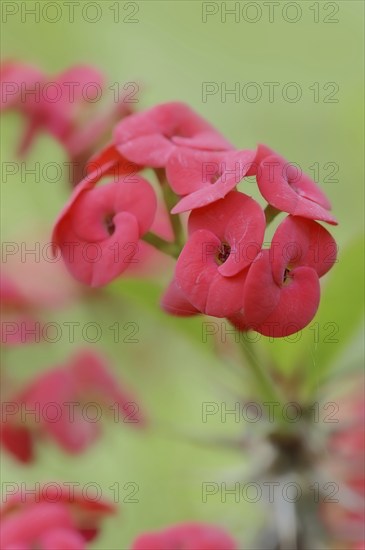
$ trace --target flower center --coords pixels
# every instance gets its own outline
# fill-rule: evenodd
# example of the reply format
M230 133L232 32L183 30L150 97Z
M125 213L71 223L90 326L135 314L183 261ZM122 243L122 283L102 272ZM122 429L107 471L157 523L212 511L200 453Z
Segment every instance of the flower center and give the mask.
M113 220L114 216L115 215L111 213L107 215L106 215L104 219L104 225L107 231L110 236L114 234L115 229L115 225Z
M218 265L223 265L221 264L225 263L229 256L231 251L231 247L228 243L224 242L223 241L218 249L216 256L216 261Z
M288 268L285 268L283 279L283 284L285 285L290 283L291 275L290 276L291 271L290 267L286 267Z

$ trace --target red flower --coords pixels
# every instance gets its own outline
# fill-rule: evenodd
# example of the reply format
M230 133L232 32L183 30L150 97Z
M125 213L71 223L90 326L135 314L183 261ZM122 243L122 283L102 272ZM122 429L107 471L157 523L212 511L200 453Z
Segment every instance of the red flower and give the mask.
M145 422L134 397L120 385L108 369L104 358L86 350L79 353L66 365L45 372L12 398L4 401L2 411L3 415L2 422L1 441L8 451L22 462L31 462L34 457L33 448L35 440L41 436L47 436L56 441L61 448L70 453L81 453L100 435L100 419L103 414L114 417L118 422L130 424L136 427L144 426ZM34 415L24 415L24 411L35 411ZM89 404L92 411L88 413Z
M131 550L177 550L181 549L188 550L236 550L237 546L232 537L219 527L213 525L198 523L185 523L172 526L162 531L156 532L151 532L140 535L134 542Z
M227 151L223 152L217 151L210 152L184 148L176 148L168 159L166 170L167 178L173 190L180 196L186 195L172 210L173 215L179 213L204 206L223 198L238 185L250 168L255 157L255 151L248 150L238 151Z
M6 502L0 510L0 515L2 523L1 538L1 549L6 550L38 548L42 550L82 550L86 547L86 543L94 539L100 531L100 524L104 517L115 512L114 506L104 500L92 501L77 493L74 488L62 483L51 482L42 486L38 486L35 491L29 491L25 493L21 490L13 494L4 496Z
M34 113L36 109L40 107L40 95L37 90L45 81L45 75L41 70L34 66L8 60L2 63L0 68L1 80L3 84L1 88L0 110L4 111L16 108L21 110L26 114L30 116Z
M242 307L243 297L243 287L247 272L246 268L250 265L262 243L265 229L265 219L262 209L253 199L239 192L232 191L225 198L210 205L193 211L189 218L189 238L177 262L175 276L176 284L191 304L202 313L219 317L231 316ZM256 252L250 259L248 251L250 244L255 247Z
M278 227L273 237L270 250L263 250L251 265L246 280L243 299L243 316L241 320L265 336L281 337L286 336L303 329L313 318L318 308L320 296L319 278L328 271L336 260L337 247L333 238L325 229L314 221L288 216Z
M67 267L74 277L81 282L95 287L105 285L125 271L134 255L138 250L138 241L150 228L153 222L157 206L156 196L150 184L144 179L137 175L120 179L95 188L95 185L103 175L107 174L117 166L120 176L123 172L129 175L130 163L117 160L111 155L112 159L101 164L102 169L97 169L75 188L70 200L59 216L54 229L52 239L54 245L59 247Z
M324 221L333 224L337 224L337 220L328 212L331 206L326 196L316 184L310 178L294 165L288 162L282 157L275 153L265 146L259 146L255 161L258 165L256 178L260 192L269 204L280 210L293 215L311 219Z
M37 132L41 130L46 130L62 143L66 144L74 130L77 118L80 114L80 109L86 104L86 99L83 94L85 85L92 84L100 88L103 82L101 73L92 67L80 65L68 69L56 77L52 78L43 73L37 68L20 63L8 61L4 63L1 69L3 83L8 85L3 87L3 95L1 99L1 110L18 109L28 118L28 128L24 136L19 150L19 154L25 154Z
M118 150L124 157L137 164L154 168L165 166L171 153L178 147L188 147L201 150L216 151L233 149L232 145L209 123L197 114L188 106L183 103L174 102L158 105L141 113L134 114L121 121L115 129L114 141Z
M28 507L14 515L4 520L2 527L2 532L1 537L3 550L9 550L18 548L29 549L33 548L35 544L42 550L54 550L58 548L73 550L82 550L86 548L85 541L77 531L69 510L64 506L57 504L51 504L41 503L32 507ZM62 542L62 546L55 547L55 541Z
M104 87L104 78L100 71L90 66L80 65L72 67L53 77L44 73L34 66L8 61L1 66L2 94L0 107L2 111L13 109L19 110L26 117L28 126L18 150L18 155L25 155L39 131L46 131L61 143L71 160L71 183L77 183L85 176L84 169L88 159L106 140L113 124L133 111L122 95L117 103L115 102L106 109L96 112L96 102ZM92 109L94 117L89 117Z

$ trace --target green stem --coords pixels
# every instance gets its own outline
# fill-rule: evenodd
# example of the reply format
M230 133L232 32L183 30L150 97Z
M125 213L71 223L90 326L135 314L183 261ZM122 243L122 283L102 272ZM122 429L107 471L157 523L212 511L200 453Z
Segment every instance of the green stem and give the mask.
M272 206L273 205L268 204L265 209L264 212L266 220L266 225L268 226L281 211Z
M171 256L176 259L179 257L180 252L180 248L175 243L167 241L166 240L151 232L147 232L141 239L153 246L157 249Z
M170 188L166 178L165 170L162 168L157 168L155 171L157 178L161 186L163 197L171 225L174 235L174 241L172 242L164 239L154 233L150 232L146 233L142 238L143 240L157 249L171 256L177 260L184 245L184 230L179 216L171 214L171 210L178 201L178 197Z

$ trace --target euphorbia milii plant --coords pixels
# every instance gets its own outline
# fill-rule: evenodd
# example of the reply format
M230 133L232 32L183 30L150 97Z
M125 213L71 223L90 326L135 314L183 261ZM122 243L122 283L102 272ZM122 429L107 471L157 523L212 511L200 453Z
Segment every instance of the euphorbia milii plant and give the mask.
M337 224L329 202L320 185L267 145L260 144L255 148L237 148L209 122L189 106L179 102L170 102L127 116L117 124L110 144L94 155L87 164L88 175L79 182L56 221L52 239L55 251L59 249L71 276L91 287L101 287L127 273L141 243L172 257L175 263L169 284L162 291L160 306L166 313L180 317L205 315L225 321L243 337L254 331L261 337L272 339L286 338L301 331L311 323L320 304L320 280L337 262L337 245L328 228ZM308 501L310 475L321 453L305 435L313 429L308 418L312 399L305 397L302 428L298 430L283 417L282 409L275 410L263 429L256 429L248 448L262 450L263 444L268 454L265 464L258 463L254 475L278 485L295 474L305 489L305 501L311 514L310 518L302 518L300 510L283 500L276 515L294 518L292 526L282 534L286 519L275 529L270 525L265 526L263 537L271 550L285 548L303 549L318 544L318 539L306 526L319 519L319 507ZM186 523L155 531L142 532L133 544L133 549L235 549L238 543L217 525ZM300 385L302 374L284 381L283 373L275 371L275 362L256 350L245 338L239 338L245 364L254 379L254 387L248 389L261 405L285 405L285 398L295 403L301 399ZM156 214L161 208L165 208L171 231L170 239L156 231ZM251 195L253 176L257 185L255 199Z

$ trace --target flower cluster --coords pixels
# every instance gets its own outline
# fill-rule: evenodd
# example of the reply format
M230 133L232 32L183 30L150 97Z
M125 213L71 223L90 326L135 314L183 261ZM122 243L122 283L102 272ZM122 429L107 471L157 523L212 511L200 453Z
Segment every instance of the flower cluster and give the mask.
M321 190L310 178L268 147L261 145L255 150L238 150L210 124L183 103L167 103L127 117L117 125L112 143L90 161L91 173L79 184L57 220L53 235L54 246L60 249L68 269L77 280L92 286L102 286L123 273L138 250L138 243L142 240L177 258L174 277L162 299L162 308L171 314L183 316L202 314L228 319L240 330L255 330L264 335L276 337L287 336L300 330L312 320L318 308L320 297L319 280L336 262L337 246L331 235L318 221L336 225L336 220L330 212L330 204ZM158 201L161 194L168 209L175 240L169 242L152 232ZM248 176L255 176L260 193L267 202L266 210L246 193L236 189L241 182L244 192ZM269 248L265 247L266 225L280 212L287 214L276 229ZM159 187L152 184L138 173L151 168L157 176ZM189 211L186 243L180 214ZM102 179L114 175L114 180L98 185Z

